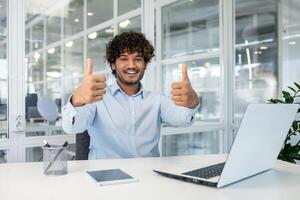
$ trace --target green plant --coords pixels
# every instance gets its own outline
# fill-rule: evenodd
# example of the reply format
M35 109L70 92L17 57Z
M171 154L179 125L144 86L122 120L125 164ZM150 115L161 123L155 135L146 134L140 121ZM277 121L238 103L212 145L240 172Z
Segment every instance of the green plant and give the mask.
M287 136L285 140L282 148L279 154L278 159L293 163L296 163L296 160L300 160L300 138L295 144L291 144L291 138L296 136L299 137L300 135L300 121L298 120L294 120L296 121L293 121L292 125L289 130ZM290 92L286 91L282 91L282 99L270 99L269 102L274 104L281 103L290 104L295 103L300 104L295 101L300 97L300 86L298 83L294 82L294 87L288 86ZM300 113L300 109L298 109L298 113Z

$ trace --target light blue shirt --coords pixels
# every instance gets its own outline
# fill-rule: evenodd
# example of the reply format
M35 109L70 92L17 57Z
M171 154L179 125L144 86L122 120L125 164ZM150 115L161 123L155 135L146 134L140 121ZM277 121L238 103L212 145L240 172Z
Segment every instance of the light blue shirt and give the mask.
M172 126L187 126L192 124L194 116L198 109L198 105L195 109L191 109L180 106L176 106L171 99L156 92L145 91L143 86L137 94L130 96L124 93L116 82L106 88L106 93L101 101L92 104L88 104L80 107L75 107L69 102L63 107L62 118L62 125L65 132L70 133L80 133L87 130L90 136L90 148L89 159L119 158L142 157L146 157L159 156L159 152L158 145L160 136L161 124L165 123Z

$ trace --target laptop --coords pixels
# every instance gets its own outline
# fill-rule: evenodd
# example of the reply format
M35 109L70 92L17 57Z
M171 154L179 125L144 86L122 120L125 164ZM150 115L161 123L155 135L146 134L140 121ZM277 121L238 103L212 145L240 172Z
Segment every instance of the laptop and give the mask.
M295 104L250 104L247 108L229 153L225 161L220 163L220 160L214 162L210 162L208 166L200 164L196 166L181 166L177 168L173 166L165 169L155 169L154 172L164 176L177 179L188 182L220 188L268 170L273 167L292 123L295 118L299 105Z

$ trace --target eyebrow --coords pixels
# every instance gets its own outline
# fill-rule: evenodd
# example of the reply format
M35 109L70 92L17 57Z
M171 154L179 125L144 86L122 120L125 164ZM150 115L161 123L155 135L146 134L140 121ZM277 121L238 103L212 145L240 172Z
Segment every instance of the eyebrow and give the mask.
M143 55L137 54L139 55L134 56L136 57L139 57L144 58ZM129 56L126 54L120 54L119 57L123 56L127 57L125 56Z

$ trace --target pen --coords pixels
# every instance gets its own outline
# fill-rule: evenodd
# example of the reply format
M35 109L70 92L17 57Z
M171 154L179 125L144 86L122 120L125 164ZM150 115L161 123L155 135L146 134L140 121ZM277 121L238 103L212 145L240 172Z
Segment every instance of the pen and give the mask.
M56 153L53 159L49 164L44 171L45 174L57 159L59 156L64 150L64 148L61 148L57 153L57 155ZM67 140L63 145L62 147L67 147L68 143ZM48 145L50 146L49 143Z

